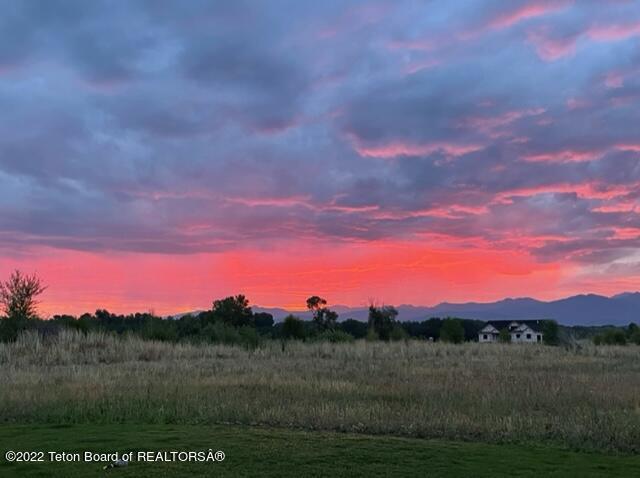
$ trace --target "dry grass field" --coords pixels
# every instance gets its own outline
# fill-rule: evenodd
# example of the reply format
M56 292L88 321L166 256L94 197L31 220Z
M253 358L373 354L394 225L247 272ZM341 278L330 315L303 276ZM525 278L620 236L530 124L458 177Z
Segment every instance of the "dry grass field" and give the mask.
M136 338L65 332L45 339L33 334L23 336L15 343L0 345L0 421L4 423L65 424L75 423L224 424L261 425L294 429L340 431L491 442L546 443L584 450L638 451L640 440L640 347L592 347L567 350L559 347L473 344L451 345L413 341L390 343L360 341L352 344L289 343L283 352L279 342L271 342L255 350L224 346L202 346L144 341Z

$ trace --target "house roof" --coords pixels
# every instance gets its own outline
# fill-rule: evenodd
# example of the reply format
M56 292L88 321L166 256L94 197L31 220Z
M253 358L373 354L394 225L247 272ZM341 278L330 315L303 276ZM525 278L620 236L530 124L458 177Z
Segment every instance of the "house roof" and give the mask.
M538 320L494 320L486 322L485 326L490 325L494 327L498 330L501 330L509 327L510 324L515 323L521 325L525 325L535 332L542 333L542 322L544 321Z
M487 334L496 334L499 332L498 329L497 329L490 324L487 323L480 331L480 333Z

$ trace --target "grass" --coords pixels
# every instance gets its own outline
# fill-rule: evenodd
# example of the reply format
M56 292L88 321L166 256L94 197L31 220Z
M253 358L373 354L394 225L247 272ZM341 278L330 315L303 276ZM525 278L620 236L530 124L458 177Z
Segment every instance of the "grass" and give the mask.
M623 477L640 475L640 457L565 451L543 446L501 445L439 441L405 438L223 426L155 425L78 425L74 426L0 426L0 451L3 457L6 449L81 452L181 450L204 451L210 448L223 450L226 455L225 461L213 463L159 462L153 463L132 462L128 467L110 470L106 473L101 470L101 463L8 463L0 457L0 477L42 477L89 478L95 476L147 477L170 476L174 477L243 476L279 477L284 476L361 476L498 477L502 476L535 477L539 476L560 477Z
M289 429L316 430L497 443L537 443L577 450L637 452L640 446L640 348L632 347L583 348L567 350L557 347L486 344L447 345L422 342L331 344L289 344L283 353L278 342L253 350L227 346L201 346L144 341L133 337L122 338L99 334L83 335L68 332L46 339L30 334L11 344L0 344L0 424L89 424L256 425Z

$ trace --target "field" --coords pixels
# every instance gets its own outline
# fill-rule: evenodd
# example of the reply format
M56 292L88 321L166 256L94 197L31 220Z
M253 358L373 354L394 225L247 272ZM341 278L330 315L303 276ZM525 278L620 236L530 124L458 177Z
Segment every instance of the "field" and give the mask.
M536 477L627 477L640 475L640 457L567 451L546 446L500 445L391 437L268 429L252 427L187 425L89 425L51 426L7 426L0 428L0 453L4 454L7 449L79 452L87 450L98 452L113 451L123 452L145 450L223 450L226 455L222 462L209 463L165 462L133 462L127 467L103 472L101 463L7 463L0 460L0 476L11 478L60 476L66 478L85 478L105 476L139 477L235 477L256 476L267 477L300 476L308 477L337 476L372 477L382 476L481 477L492 478L501 476Z
M585 466L595 466L600 459L604 466L637 466L640 437L640 347L584 347L577 349L537 346L463 344L459 346L415 341L388 343L358 341L354 344L288 343L283 351L278 341L253 350L220 345L203 346L144 341L137 338L64 332L46 339L30 334L13 343L0 345L0 418L3 443L26 438L28 424L65 435L67 429L55 426L79 424L70 430L94 430L99 435L107 430L131 430L122 443L137 444L134 433L152 433L143 443L153 450L153 430L170 430L193 437L193 442L209 448L208 434L227 433L239 456L242 441L274 436L309 444L309 461L328 443L335 446L349 436L349 453L354 442L381 450L408 447L438 452L453 459L461 453L450 451L462 446L472 464L474 453L525 457L537 450L554 463L553 456L574 451L597 460L583 460ZM273 451L284 460L293 448ZM81 448L82 442L69 441L69 448ZM70 437L78 441L79 431ZM137 473L133 466L126 473Z

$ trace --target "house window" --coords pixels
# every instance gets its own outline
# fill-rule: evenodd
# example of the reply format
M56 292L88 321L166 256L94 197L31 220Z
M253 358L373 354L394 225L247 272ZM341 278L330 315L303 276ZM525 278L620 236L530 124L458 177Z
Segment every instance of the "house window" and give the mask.
M483 340L487 340L487 335L485 334L483 334Z
M537 337L537 342L540 342L541 340L541 335L538 334Z
M521 335L520 334L516 334L516 338L519 339L520 339Z
M529 339L531 339L531 334L526 334L526 338Z

